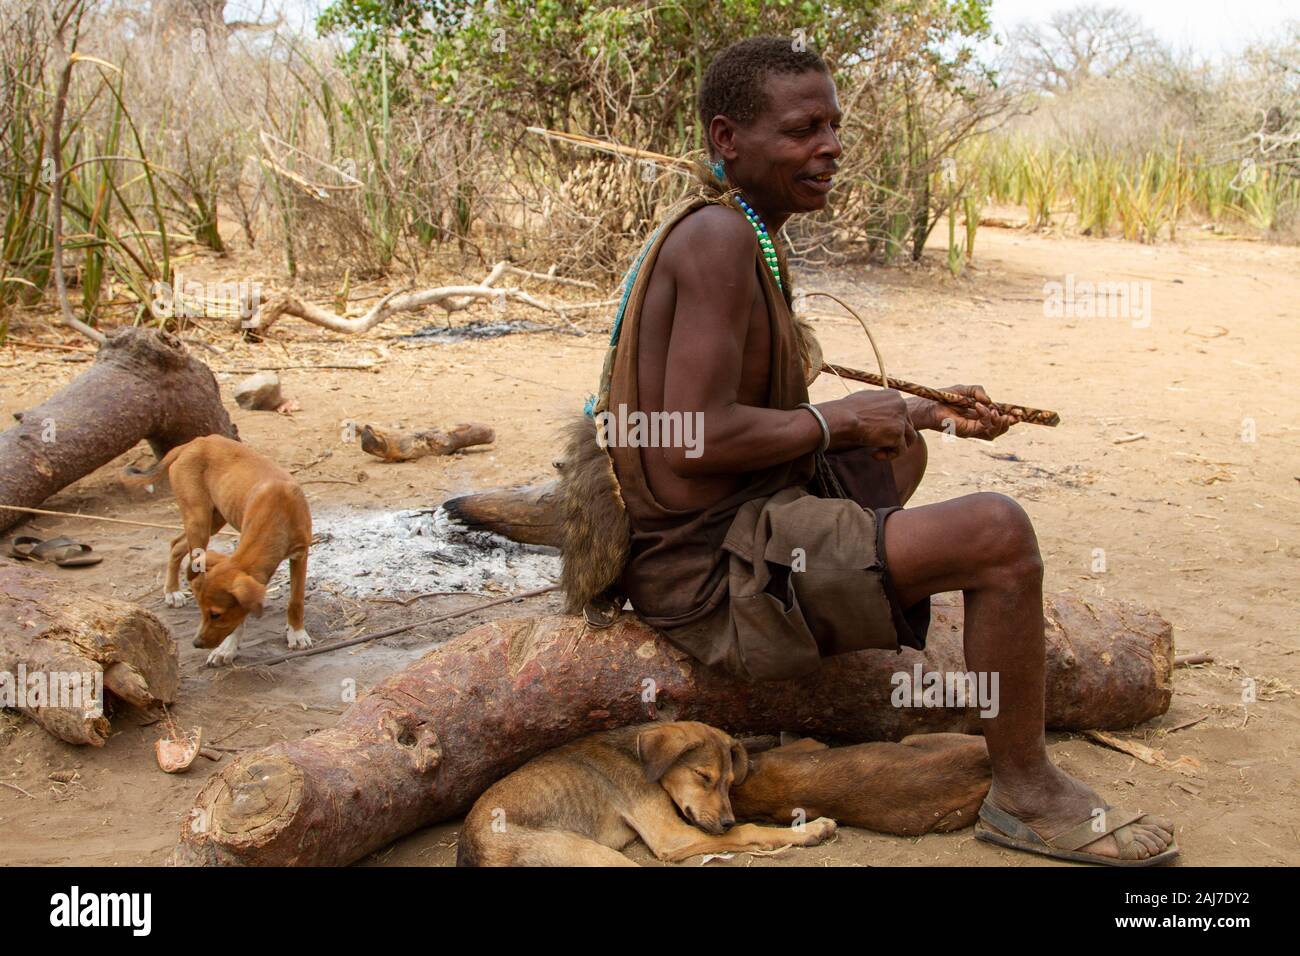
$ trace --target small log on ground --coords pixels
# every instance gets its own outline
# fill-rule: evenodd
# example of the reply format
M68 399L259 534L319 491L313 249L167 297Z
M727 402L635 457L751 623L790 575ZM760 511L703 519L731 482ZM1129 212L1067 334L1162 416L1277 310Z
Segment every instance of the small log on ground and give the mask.
M867 651L831 658L815 674L792 682L748 683L698 665L628 613L607 629L590 629L580 617L515 618L482 625L442 645L377 686L345 712L336 727L295 742L281 743L239 757L206 784L184 823L173 863L196 865L338 865L351 863L411 831L462 814L490 784L534 756L591 732L655 718L705 721L736 733L798 732L829 741L897 740L915 732L979 732L981 719L975 707L896 707L891 702L898 672L964 671L960 607L936 607L926 652ZM1071 596L1053 595L1047 600L1047 727L1074 730L1128 727L1165 712L1170 702L1173 642L1171 625L1153 613L1123 602L1085 603ZM658 699L649 715L646 700Z
M38 407L14 415L21 423L0 434L0 503L35 508L53 494L132 448L145 438L159 459L173 447L207 434L220 434L237 439L237 432L221 402L218 388L209 367L189 355L181 340L168 333L128 327L111 334L99 350L94 365ZM26 518L23 513L0 508L0 532Z
M523 544L562 547L562 536L558 513L554 505L557 482L500 489L449 499L442 504L438 512L439 518L451 530L492 532Z
M38 686L43 692L39 705L17 707L50 733L70 743L103 746L110 731L101 690L146 709L174 701L180 681L176 644L164 624L152 613L134 604L88 592L85 588L43 572L6 562L0 564L0 705L15 706L18 695L35 704L18 684L19 675L25 677L26 691Z
M493 429L482 424L464 423L445 431L437 428L413 433L404 433L383 430L366 424L361 431L361 448L367 453L390 462L408 461L431 455L449 455L465 447L491 443L496 439Z

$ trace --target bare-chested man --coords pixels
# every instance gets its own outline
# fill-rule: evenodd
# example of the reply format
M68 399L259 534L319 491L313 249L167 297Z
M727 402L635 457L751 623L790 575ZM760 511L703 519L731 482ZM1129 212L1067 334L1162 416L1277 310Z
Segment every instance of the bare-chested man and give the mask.
M960 590L965 600L965 656L969 669L999 674L1000 708L984 729L995 777L979 826L983 839L1069 858L1142 864L1176 855L1171 821L1122 811L1051 764L1044 746L1043 567L1033 528L1024 510L1007 496L985 492L900 511L923 477L927 452L921 433L951 420L959 437L995 438L1013 424L977 385L952 387L978 400L977 411L953 408L889 390L864 390L814 407L774 407L779 389L805 389L785 375L789 343L779 322L790 324L756 226L733 205L714 203L695 209L674 223L650 259L641 297L633 296L635 361L616 367L614 387L641 410L700 415L704 435L700 448L640 448L636 458L614 456L636 535L624 592L644 605L681 598L651 622L665 627L703 614L705 592L680 568L699 562L699 545L716 553L723 531L706 520L708 509L744 494L756 474L809 477L793 468L823 448L830 458L841 452L861 473L883 468L879 502L859 499L851 511L835 511L873 562L860 571L866 610L854 609L856 624L888 633L890 646L923 644L930 594ZM714 167L772 237L791 216L825 207L841 153L837 91L825 64L814 52L792 52L788 39L757 38L736 44L713 60L700 92L700 110ZM814 607L803 577L750 554L766 593L736 596L713 611L731 634L768 620L822 654L853 648L828 611ZM804 507L787 538L798 544L800 524L820 508L845 506L794 490L774 499L783 507ZM754 503L742 532L732 525L726 542L734 555L746 556L753 528L773 529ZM785 542L774 533L758 545L770 557ZM750 649L752 667L767 666L770 649ZM658 568L652 580L633 580L640 568Z

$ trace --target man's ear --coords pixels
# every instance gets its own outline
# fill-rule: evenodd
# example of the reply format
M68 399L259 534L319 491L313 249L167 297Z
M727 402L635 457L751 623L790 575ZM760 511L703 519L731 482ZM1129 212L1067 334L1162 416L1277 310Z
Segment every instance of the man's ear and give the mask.
M731 786L735 787L742 783L748 775L749 769L749 762L747 752L743 744L733 739L731 743L731 757L734 777Z
M266 587L247 574L241 573L235 579L229 588L230 592L244 609L255 617L261 618L266 591Z
M637 739L637 752L647 782L658 782L673 764L686 752L699 743L679 727L672 724L665 724L646 729L640 733Z
M729 117L719 114L711 120L705 133L713 144L719 158L728 161L734 161L738 155L735 145L737 123Z

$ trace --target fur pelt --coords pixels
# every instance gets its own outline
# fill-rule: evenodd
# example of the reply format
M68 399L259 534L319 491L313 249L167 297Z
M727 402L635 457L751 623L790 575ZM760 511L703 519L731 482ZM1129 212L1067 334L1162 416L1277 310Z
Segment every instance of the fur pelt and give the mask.
M806 384L811 385L819 375L821 366L824 360L822 350L809 321L799 316L794 316L794 325L800 356L805 372Z
M562 558L561 587L565 596L565 614L581 614L588 603L615 585L621 575L630 551L631 529L609 453L598 443L595 421L580 411L564 428L564 453L557 465L559 472L558 504L562 525Z

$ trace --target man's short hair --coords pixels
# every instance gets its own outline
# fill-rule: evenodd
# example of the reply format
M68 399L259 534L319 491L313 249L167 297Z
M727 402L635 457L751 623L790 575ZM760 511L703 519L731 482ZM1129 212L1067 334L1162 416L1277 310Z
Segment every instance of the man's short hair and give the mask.
M699 91L697 103L707 149L712 154L709 126L714 116L724 115L741 124L751 123L768 105L763 87L766 77L772 74L794 74L815 70L829 74L829 67L819 54L809 48L797 52L790 37L762 36L738 41L715 56L708 66Z

